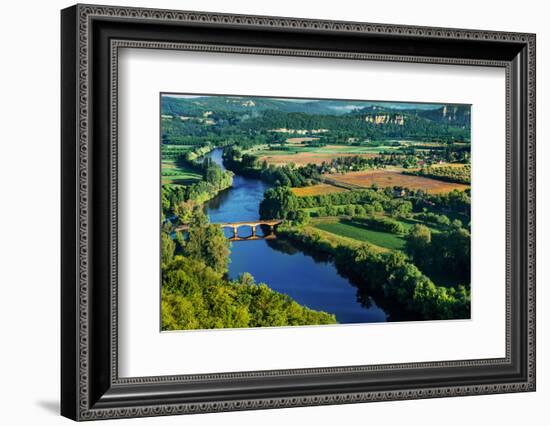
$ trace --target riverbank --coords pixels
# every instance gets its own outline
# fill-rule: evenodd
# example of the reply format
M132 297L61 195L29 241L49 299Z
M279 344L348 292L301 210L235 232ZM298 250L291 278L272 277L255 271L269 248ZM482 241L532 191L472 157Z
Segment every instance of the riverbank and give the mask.
M208 266L203 259L188 256L176 255L162 263L161 330L184 330L226 328L265 327L307 325L336 324L336 318L332 314L313 310L299 304L288 295L276 292L263 283L256 284L250 274L245 274L238 280L228 280Z
M246 272L251 273L258 282L265 282L272 290L288 295L299 304L315 310L329 312L336 315L338 323L369 323L386 321L386 313L371 300L369 306L364 306L357 298L356 289L348 279L341 276L333 262L302 250L290 241L281 236L274 240L241 241L232 243L228 274L230 279L238 279L240 275ZM238 173L234 175L233 186L205 204L205 211L212 223L254 221L260 219L259 206L265 193L272 185L262 180ZM209 154L210 159L224 169L228 163L223 161L222 150L218 149ZM239 229L240 237L250 236L250 228L243 227ZM261 235L260 228L256 232Z
M330 256L334 260L339 273L349 278L359 291L359 297L374 295L379 303L391 316L393 312L407 311L413 319L416 315L423 320L460 319L470 318L470 291L463 286L451 287L437 286L399 251L382 251L366 243L360 244L343 237L327 236L324 232L308 226L295 227L283 226L278 229L278 234L289 239L309 250Z
M178 218L181 224L185 223L194 207L202 205L233 185L233 172L227 170L215 162L201 162L197 160L207 158L203 156L192 160L180 158L178 161L184 162L196 172L200 179L196 182L185 185L183 184L163 183L161 193L161 201L163 217L174 217ZM204 147L207 156L216 151L210 147ZM198 152L203 151L193 151L194 155Z
M352 238L335 235L307 225L301 226L280 226L277 233L280 243L259 243L249 250L244 246L238 246L234 264L233 277L239 272L252 270L264 278L268 284L287 294L292 294L301 302L311 307L310 303L320 303L318 298L304 297L304 281L301 277L307 276L316 281L315 285L322 291L322 285L332 287L317 272L321 266L313 266L308 270L308 259L324 257L323 263L329 265L338 272L331 278L342 286L350 286L360 289L353 302L367 312L375 303L378 309L382 308L388 316L384 321L449 319L470 318L470 292L463 286L452 287L438 286L419 270L402 251L367 244ZM261 181L252 173L246 173L246 178L240 175L241 169L237 168L238 187L227 192L209 214L220 221L239 220L245 216L247 220L257 219L258 200L267 189L265 184L255 187ZM293 275L282 276L272 265L283 265L294 270L293 266L274 252L283 251L295 256L297 252L305 254L298 262L304 266L304 271L297 269ZM377 191L362 190L359 195L373 202L383 201L387 208L394 207L395 201L390 197ZM316 307L331 312L332 300L325 300ZM342 313L349 322L359 322L358 317ZM375 316L361 318L363 322L371 322ZM347 193L338 197L353 197L357 194ZM239 200L238 205L232 202L232 196ZM320 291L308 286L308 291ZM285 281L297 283L289 286ZM219 154L217 161L224 162ZM260 204L260 218L263 210Z
M177 221L191 224L185 238L179 233L170 238L169 229L162 229L162 274L161 321L163 330L178 330L309 325L336 324L337 320L334 314L299 303L286 292L279 292L253 277L245 267L237 274L229 272L228 266L231 255L230 245L222 230L215 222L247 218L247 212L257 216L258 202L263 196L266 186L256 183L256 190L250 190L242 176L235 176L235 187L232 173L224 168L221 156L222 149L213 149L206 155L204 163L192 162L203 170L203 180L187 187L177 186L163 187L163 196L171 195ZM250 203L239 201L235 218L231 219L231 212L223 209L223 202L232 194L254 196ZM178 203L177 188L184 188L180 196L184 201ZM212 221L215 209L220 209L218 220ZM210 221L202 210L209 213Z

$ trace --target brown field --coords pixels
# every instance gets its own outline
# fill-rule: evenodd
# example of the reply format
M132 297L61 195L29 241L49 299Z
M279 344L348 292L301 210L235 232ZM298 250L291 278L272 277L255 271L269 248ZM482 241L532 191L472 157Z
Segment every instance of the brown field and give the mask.
M435 147L441 147L442 145L441 143L437 142L414 141L413 141L399 141L402 145L407 146L413 146L417 145Z
M445 167L452 168L464 168L466 164L458 163L440 163L442 164L436 163L438 164L432 164L426 167L435 168L441 168ZM417 167L413 168L409 168L408 171L412 172L416 172L421 170L421 168L420 167Z
M377 154L367 154L333 153L322 153L302 152L302 153L283 155L266 155L259 158L260 162L266 161L268 164L281 165L292 163L298 166L302 166L308 164L320 164L324 162L328 162L337 157L359 156L367 158L377 157Z
M306 196L321 195L331 193L348 191L346 189L327 184L318 184L310 186L297 188L292 188L293 193L298 196Z
M433 167L435 168L439 167L444 167L459 168L463 168L467 165L466 164L458 163L443 163L439 164L434 164L429 167Z
M304 141L305 142L319 140L319 138L317 137L293 137L295 138L290 138L286 139L286 142L290 144L297 144L302 145Z
M342 175L335 174L327 176L335 181L354 186L369 187L375 184L379 187L388 187L399 186L411 189L421 189L431 194L437 194L449 192L454 189L462 191L468 188L468 185L441 181L429 178L417 176L405 175L398 171L386 170L368 170L370 171L352 172Z

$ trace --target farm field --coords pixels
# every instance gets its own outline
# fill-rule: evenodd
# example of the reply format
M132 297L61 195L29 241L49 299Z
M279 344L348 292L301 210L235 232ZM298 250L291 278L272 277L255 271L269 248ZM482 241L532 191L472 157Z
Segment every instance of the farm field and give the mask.
M336 144L320 146L309 146L302 143L294 142L287 142L286 144L278 145L272 145L270 149L268 145L260 145L249 149L249 152L259 156L280 155L290 155L302 153L319 154L327 154L331 155L336 154L350 154L354 155L369 154L377 154L383 151L389 151L397 149L399 147L391 146L366 146L338 145ZM304 138L299 138L303 140Z
M304 232L307 233L319 234L321 236L332 245L335 246L342 244L352 247L359 247L362 242L353 238L348 237L324 230L313 225L305 225L304 228ZM377 246L372 246L381 251L386 251L388 250Z
M178 145L164 144L164 142L161 146L162 156L164 160L171 159L176 159L180 155L185 153L193 149L193 146L187 145Z
M403 249L405 242L404 235L370 229L364 224L356 222L346 218L328 217L323 218L312 219L311 226L317 228L335 235L362 242L366 242L379 247L382 249L399 250ZM441 231L432 226L412 218L410 219L392 219L401 224L407 233L412 226L416 224L422 224L428 227L433 234Z
M315 185L305 187L292 188L292 192L296 195L301 197L306 196L321 195L330 193L343 192L347 191L347 189L327 184L319 184Z
M360 154L377 154L381 151L389 151L397 149L399 147L389 146L362 146L340 145L325 145L327 146L317 148L317 152L322 153L333 153Z
M436 168L441 168L445 167L450 168L464 168L465 166L465 164L459 163L450 163L446 162L448 163L434 164L431 166L429 167Z
M401 250L404 246L404 239L398 235L385 232L371 230L361 225L345 220L338 221L322 221L315 224L316 228L341 236L372 244L385 249L396 250Z
M249 150L248 153L258 156L261 162L265 161L269 164L278 165L283 165L291 163L301 166L308 164L320 164L323 162L328 162L337 157L358 156L369 158L375 157L381 152L385 152L396 149L396 147L390 146L380 146L376 147L368 146L336 145L328 145L317 147L307 146L301 142L316 139L314 138L291 138L279 149L275 146L269 149L267 145L258 146Z
M446 182L430 178L410 175L406 175L396 170L367 170L369 171L352 172L344 174L338 174L326 175L331 179L337 182L359 187L371 187L373 184L379 187L391 187L398 186L413 189L420 189L432 194L437 194L449 192L455 189L463 191L470 187L464 184Z
M294 154L288 154L287 150L283 155L281 150L281 154L262 155L259 159L261 162L266 161L267 163L279 166L293 163L298 166L303 166L309 164L321 164L324 162L328 162L337 157L344 157L360 155L361 157L370 158L374 157L378 154L328 154L305 152Z
M287 144L292 144L298 146L303 146L304 141L305 142L309 142L319 140L319 138L317 137L291 137L293 138L288 138L286 141Z
M164 160L161 164L161 184L178 184L187 185L196 182L200 181L202 177L199 173L189 168L177 165L175 161L171 160Z
M161 146L161 154L162 158L161 165L161 184L173 184L188 185L200 181L202 178L201 174L192 169L178 162L177 158L193 149L194 145L167 144L163 143Z

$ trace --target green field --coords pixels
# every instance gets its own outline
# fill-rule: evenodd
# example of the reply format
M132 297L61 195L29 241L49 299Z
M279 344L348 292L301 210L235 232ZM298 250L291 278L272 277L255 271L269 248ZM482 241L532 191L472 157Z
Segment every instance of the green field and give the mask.
M264 146L260 147L256 147L247 151L249 153L259 156L289 155L302 153L321 154L352 154L356 155L365 154L377 154L381 152L389 151L398 149L400 147L388 146L380 146L376 147L372 146L331 145L319 147L311 147L293 144L285 144L283 149L279 149L275 144L271 150Z
M192 168L177 160L181 155L193 149L194 145L176 145L163 143L161 146L161 153L162 157L161 166L161 180L162 184L175 184L188 185L200 181L202 178L201 174Z
M175 160L181 155L192 150L193 146L185 145L172 145L163 143L161 146L161 152L163 161L170 160Z
M365 225L342 218L328 218L324 219L317 219L312 221L312 225L317 228L336 235L354 239L358 241L370 243L385 249L398 250L403 250L405 242L404 236L396 234L370 229ZM422 222L411 219L393 219L399 222L404 226L406 233L415 224L422 224ZM428 225L433 234L440 231Z
M404 246L404 238L398 235L384 232L371 230L362 225L348 221L337 221L335 222L322 222L315 224L316 228L338 235L364 242L367 242L383 248L395 250L401 250Z
M172 160L163 160L161 168L161 180L163 184L178 184L187 185L201 180L202 176L194 170L177 163Z

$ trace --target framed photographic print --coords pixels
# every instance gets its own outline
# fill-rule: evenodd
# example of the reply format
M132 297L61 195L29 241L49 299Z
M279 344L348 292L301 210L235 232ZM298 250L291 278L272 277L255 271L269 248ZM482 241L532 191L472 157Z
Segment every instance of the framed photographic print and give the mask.
M535 391L535 36L530 34L83 5L62 10L62 414L75 420L148 416L527 391Z

